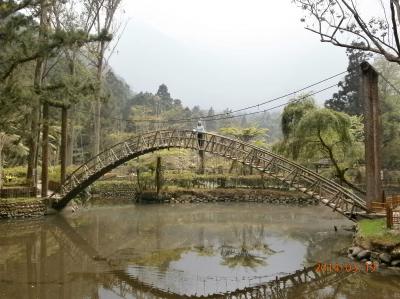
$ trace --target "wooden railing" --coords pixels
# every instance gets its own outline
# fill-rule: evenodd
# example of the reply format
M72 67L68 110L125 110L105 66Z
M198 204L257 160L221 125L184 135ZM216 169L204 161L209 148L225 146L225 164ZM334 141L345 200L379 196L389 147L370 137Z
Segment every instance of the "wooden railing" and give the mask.
M395 224L396 225L400 224L400 211L398 211L394 210L400 206L400 195L392 195L385 198L385 202L372 202L370 205L370 210L375 213L386 214L387 226L389 228L393 228Z
M395 208L400 206L400 195L390 195L392 196L388 196L385 198L385 202L372 202L370 205L370 207L371 211L379 213L380 212L385 212L387 208L395 209Z

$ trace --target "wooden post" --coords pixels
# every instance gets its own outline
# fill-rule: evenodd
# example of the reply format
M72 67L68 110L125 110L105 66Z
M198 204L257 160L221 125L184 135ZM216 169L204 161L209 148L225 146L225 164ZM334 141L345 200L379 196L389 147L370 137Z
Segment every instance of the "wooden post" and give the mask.
M142 193L142 188L140 178L140 170L138 165L138 168L136 170L137 183L138 187L138 192L141 193Z
M387 205L386 208L386 214L387 224L387 228L390 229L393 227L393 211L391 207Z
M62 114L61 135L61 147L60 151L61 169L60 183L63 184L66 178L66 165L67 135L67 126L68 112L67 107L62 107Z
M156 183L156 190L158 196L160 192L162 187L162 171L161 167L162 167L161 161L161 157L158 156L157 158L156 169L155 175Z
M197 134L198 144L200 163L199 168L199 172L200 174L204 174L205 172L205 153L204 149L205 141L205 134L201 132L198 132Z
M200 174L204 174L205 172L205 154L204 150L199 150L200 163L199 172Z
M49 154L48 156L49 148L49 105L46 101L43 105L43 117L42 140L42 161L41 184L41 197L43 198L47 198L48 190L48 166Z
M366 171L366 200L368 206L374 201L379 201L383 202L383 198L381 176L381 124L380 109L378 91L378 73L367 61L360 64L361 70L361 93L364 103L365 133L365 149Z

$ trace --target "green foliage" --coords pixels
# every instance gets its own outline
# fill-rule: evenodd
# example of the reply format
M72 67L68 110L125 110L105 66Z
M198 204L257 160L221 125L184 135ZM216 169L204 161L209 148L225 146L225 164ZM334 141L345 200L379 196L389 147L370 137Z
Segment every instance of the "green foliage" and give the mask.
M25 177L26 173L26 167L24 166L17 166L15 167L5 168L3 169L6 176L9 175L15 177L21 178Z
M295 100L285 106L283 113L282 112L281 125L282 132L285 140L289 139L292 135L302 117L307 113L312 110L316 109L315 103L313 98L309 97L304 98L304 96L300 96L301 100Z
M221 127L220 132L229 136L232 136L244 142L250 142L258 138L262 137L266 138L266 134L268 130L268 129L264 128L252 127L241 128L237 127L225 127L227 128L222 128Z
M136 184L132 181L126 180L117 180L119 181L113 180L99 180L101 181L97 181L91 185L92 190L90 190L94 193L97 193L103 190L107 190L110 188L117 190L119 189L126 190L126 188L134 187L135 185Z
M311 167L313 163L319 163L320 159L328 160L332 167L325 170L321 173L332 178L338 178L341 183L345 183L350 187L362 192L362 191L349 181L345 174L350 170L357 169L359 165L363 160L364 149L363 146L363 129L362 118L357 116L350 116L344 113L325 108L321 109L316 107L311 98L305 101L295 102L285 107L282 118L282 128L284 140L274 145L273 150L277 152L285 155L301 163Z
M384 169L397 170L400 168L400 151L398 150L400 145L400 101L398 92L384 80L380 80L379 90L379 94L381 101L382 125L383 129L382 145L382 161ZM396 86L400 86L400 66L390 63L383 59L377 59L374 65L386 79Z
M304 115L304 116L299 122L295 132L296 138L302 139L305 145L319 140L333 147L338 142L345 145L349 145L352 141L352 137L350 133L351 121L347 114L337 112L329 109L316 109Z
M288 157L296 161L299 157L299 148L300 150L299 140L295 136L295 131L299 123L303 116L307 114L307 113L316 109L316 106L313 98L309 97L300 96L299 100L295 100L290 103L284 108L281 119L281 128L283 136L283 140L276 142L273 147L273 151Z
M348 48L346 51L349 60L348 65L348 72L345 76L344 81L340 81L338 85L339 87L339 91L333 94L332 98L326 101L325 104L326 107L337 111L344 112L351 115L362 115L364 111L363 110L363 101L360 95L360 85L361 77L359 68L361 63L366 60L372 56L371 54L360 50Z
M326 108L324 109L317 109L308 113L301 119L295 132L298 143L300 147L300 153L302 157L310 159L315 159L315 157L321 157L329 160L336 171L336 175L341 181L346 182L345 176L345 172L352 168L357 167L359 163L363 160L363 145L360 139L360 128L362 127L360 118L356 117L351 117L344 113L338 112Z
M15 167L3 168L3 174L4 186L11 186L24 185L26 182L26 167L22 166L19 166Z
M58 182L60 181L61 173L61 169L60 165L55 166L49 167L49 175L48 173L49 180L56 182ZM66 174L67 176L73 172L78 166L74 165L70 165L72 166L67 167Z
M205 189L210 188L251 188L256 189L273 188L286 189L279 180L269 177L260 177L260 175L250 175L242 176L226 174L221 175L215 174L206 174L202 175L187 171L180 173L176 173L165 171L163 174L163 184L164 188L169 190L177 188L191 189L196 188L201 188ZM98 192L111 189L125 189L130 188L137 189L137 178L134 176L130 176L129 179L122 179L118 180L114 179L97 181L92 185L92 192ZM140 183L143 190L155 190L155 174L148 170L140 174Z
M138 132L136 133L160 129L166 127L180 129L188 129L188 125L184 123L177 123L173 122L169 123L160 123L160 121L165 121L185 118L200 117L206 113L198 108L194 107L192 111L187 107L184 107L179 99L173 99L169 93L166 85L162 84L155 95L148 92L144 93L142 92L136 95L128 101L127 110L131 112L129 117L133 123L128 123L128 131Z

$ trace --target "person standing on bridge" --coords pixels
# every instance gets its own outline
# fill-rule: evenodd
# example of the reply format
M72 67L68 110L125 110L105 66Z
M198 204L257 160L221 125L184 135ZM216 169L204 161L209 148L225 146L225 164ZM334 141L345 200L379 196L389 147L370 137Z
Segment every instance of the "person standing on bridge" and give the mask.
M197 124L197 126L195 130L197 133L198 143L200 148L202 148L204 143L204 133L206 132L204 127L201 121L199 120Z
M206 131L200 119L197 124L197 126L195 130L193 130L197 132L197 136L199 148L199 152L200 162L199 172L200 174L204 174L205 169L204 156L204 140L205 134L204 134Z

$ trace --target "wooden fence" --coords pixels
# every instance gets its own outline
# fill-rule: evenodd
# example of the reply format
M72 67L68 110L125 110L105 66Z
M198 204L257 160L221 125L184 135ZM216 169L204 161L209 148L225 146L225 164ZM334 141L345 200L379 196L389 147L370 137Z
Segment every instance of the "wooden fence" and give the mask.
M385 198L385 202L372 202L370 207L372 211L377 213L382 212L382 213L386 212L386 208L388 207L392 209L394 209L400 206L400 195L391 195L393 196L388 196Z
M372 202L370 207L373 212L380 213L386 213L387 225L388 228L393 228L394 226L395 225L400 224L400 211L395 211L396 208L400 207L400 195L393 195L385 198L385 202Z

